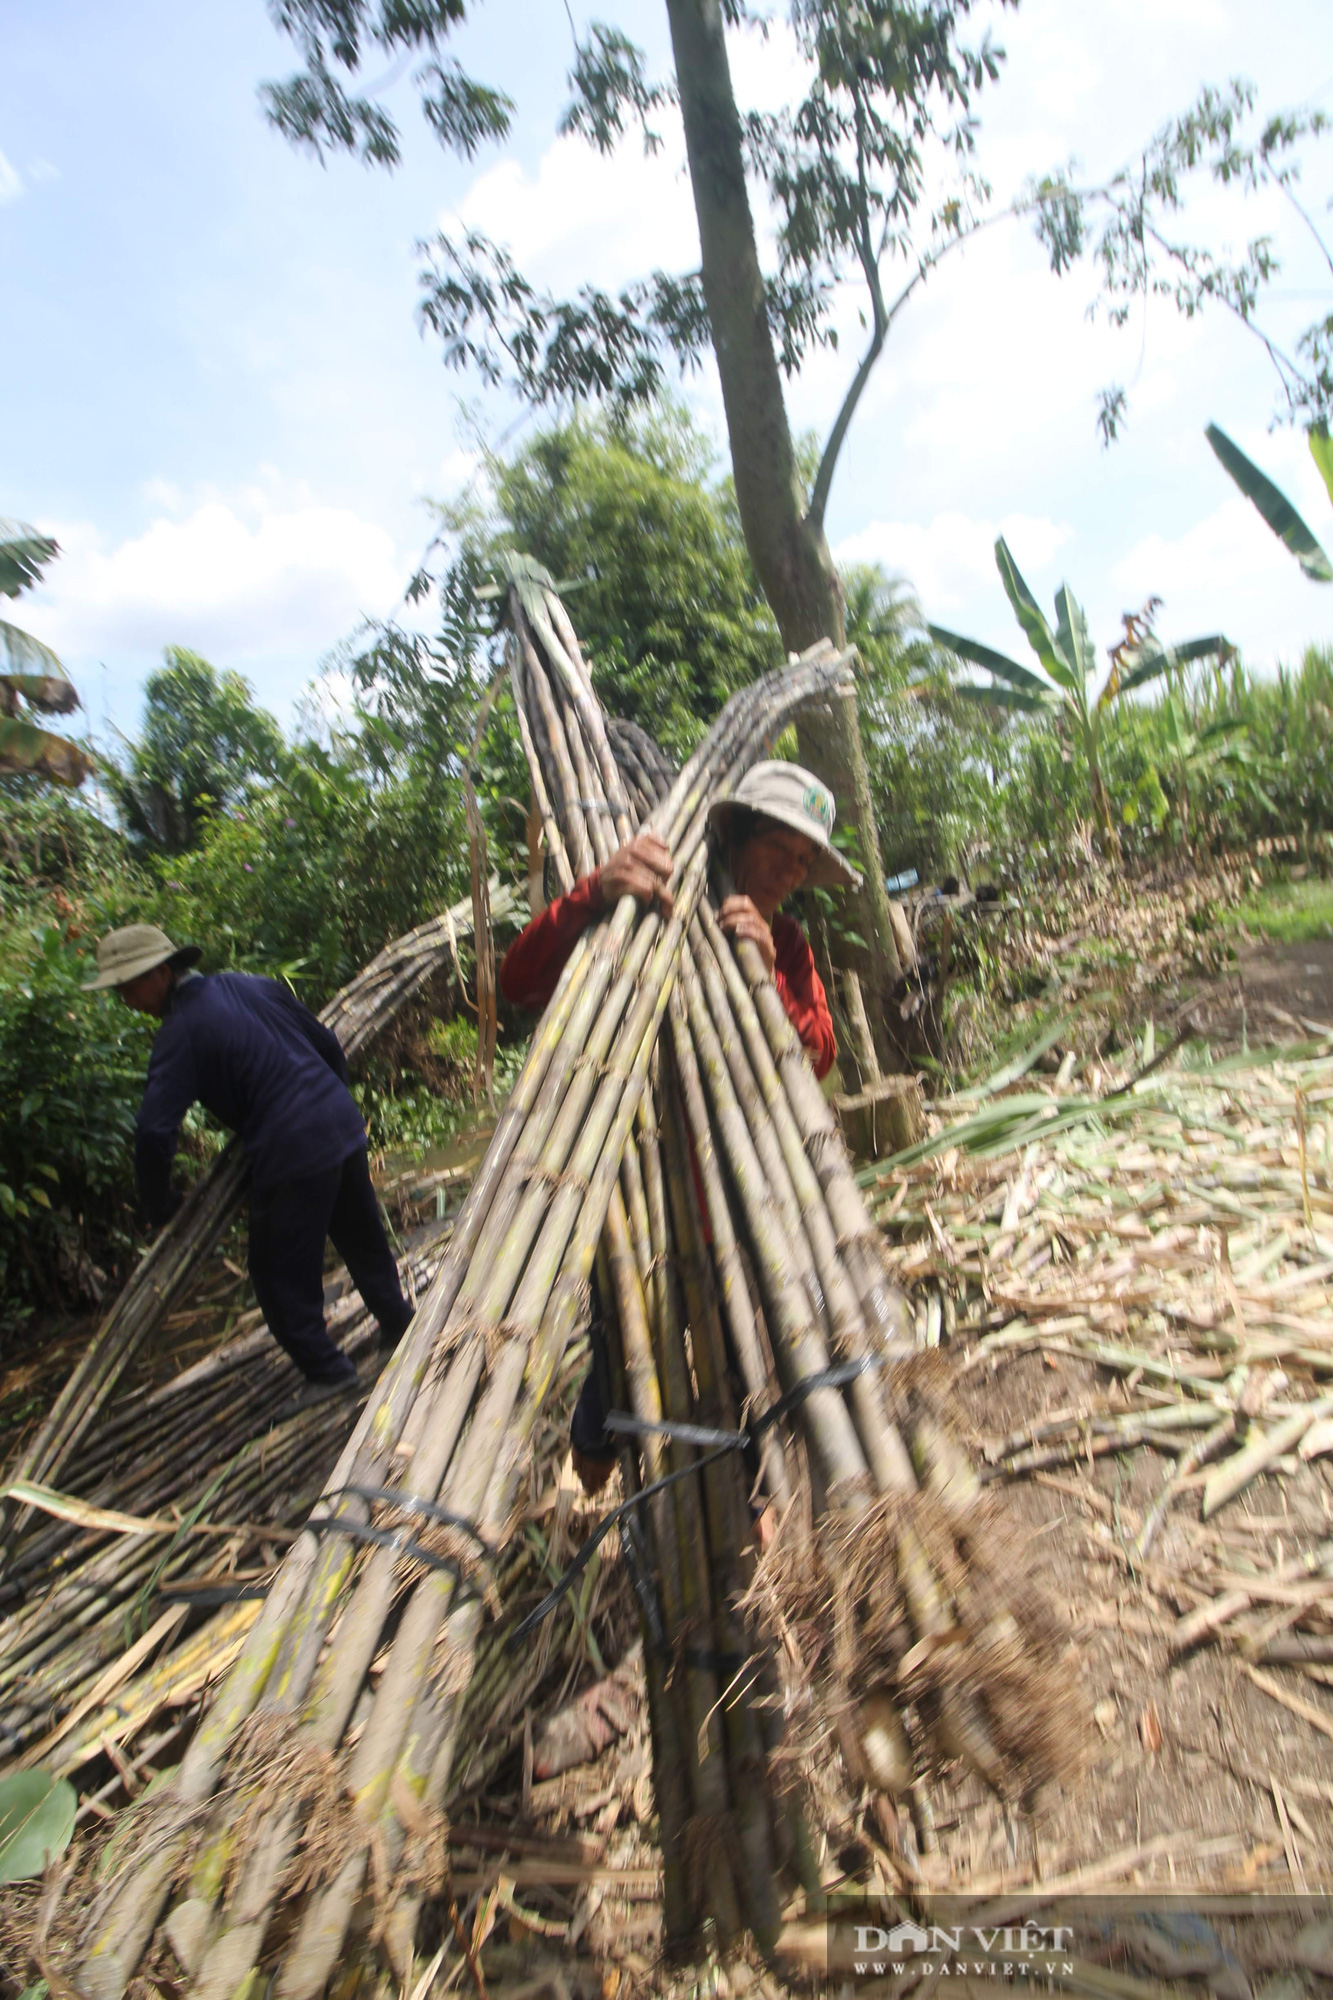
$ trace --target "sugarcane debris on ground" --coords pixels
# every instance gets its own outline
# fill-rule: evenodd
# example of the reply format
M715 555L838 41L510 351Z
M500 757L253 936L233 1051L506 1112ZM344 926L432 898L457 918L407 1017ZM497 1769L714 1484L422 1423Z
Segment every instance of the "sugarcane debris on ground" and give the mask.
M1333 1815L1324 1741L1333 1728L1329 1463L1333 1424L1317 1410L1333 1373L1333 1322L1325 1285L1333 1256L1333 1057L1329 1045L1208 1055L1201 1043L1182 1050L1122 1096L1115 1092L1145 1066L1143 1037L1095 1098L1069 1083L1019 1081L934 1107L928 1155L865 1175L899 1277L913 1302L916 1344L934 1352L986 1476L1003 1482L1030 1535L1040 1577L1064 1621L1095 1723L1092 1756L1076 1787L1014 1810L946 1762L898 1813L897 1852L887 1848L880 1816L857 1801L823 1839L819 1868L826 1887L910 1890L903 1860L926 1882L992 1893L1030 1883L1087 1889L1200 1884L1226 1891L1328 1886ZM545 1685L509 1704L509 1733L478 1789L451 1804L447 1855L460 1923L490 1989L534 1981L570 1995L677 1988L660 1963L661 1881L647 1719L628 1583L614 1533L567 1632ZM162 1684L156 1700L147 1665L107 1698L87 1763L74 1868L103 1859L107 1804L146 1794L186 1741L201 1701L180 1634L158 1642ZM533 1574L511 1615L528 1607L619 1493L587 1502L567 1466L557 1401L529 1532ZM7 1950L28 1951L45 1895L35 1884L6 1892ZM774 1993L779 1976L751 1953L713 1969L714 1991ZM1121 1962L1147 1978L1195 1969L1150 1927ZM786 1976L810 1972L799 1897L786 1910ZM216 1611L195 1642L201 1679L225 1662L226 1631ZM439 1985L473 1983L463 1954L447 1950ZM565 1761L579 1733L593 1755Z
M136 1632L103 1646L129 1591L120 1568L89 1577L87 1633L47 1763L80 1774L84 1830L49 1881L9 1892L4 1948L23 1971L88 1993L341 1992L741 1992L819 1973L810 1930L829 1892L857 1887L905 1913L933 1888L1328 1887L1332 1787L1311 1755L1333 1731L1333 1553L1325 1453L1333 1446L1333 1255L1332 1036L1257 1054L1243 994L1235 1049L1208 1045L1201 1027L1235 1009L1228 982L1193 983L1206 911L1236 896L1226 876L1162 886L1110 1028L1093 1023L1115 930L1104 893L1058 936L1027 923L1028 974L1064 1011L969 1096L935 1103L922 1146L855 1176L755 969L720 943L687 836L672 922L620 912L574 961L446 1245L410 1332L348 1439L330 1434L313 1525L284 1552L257 1502L241 1527L226 1492L191 1493L191 1529L233 1537L212 1588L263 1591L199 1611L134 1571ZM680 780L598 713L559 600L525 577L513 588L514 684L556 867L569 879L642 815L681 836L793 699L836 696L842 662L817 656L728 716ZM564 1453L566 1414L585 1368L586 1283L595 1259L628 1419L619 1471L605 1495L584 1499ZM81 1503L140 1515L181 1498L92 1481ZM120 1536L147 1570L185 1539L184 1521ZM736 1440L745 1417L758 1448L762 1533L754 1529ZM31 1654L68 1643L24 1605ZM1181 1033L1133 1020L1135 992ZM57 1515L52 1535L117 1532ZM729 1385L722 1313L743 1380Z

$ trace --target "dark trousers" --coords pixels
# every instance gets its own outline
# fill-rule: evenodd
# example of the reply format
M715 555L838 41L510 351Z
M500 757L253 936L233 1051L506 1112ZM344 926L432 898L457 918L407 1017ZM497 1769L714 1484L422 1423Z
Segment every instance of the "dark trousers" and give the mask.
M412 1307L402 1293L369 1171L365 1147L323 1172L252 1190L248 1258L251 1281L270 1331L308 1380L323 1384L353 1379L355 1364L331 1341L324 1324L323 1265L326 1238L331 1238L387 1345L398 1339L412 1317Z

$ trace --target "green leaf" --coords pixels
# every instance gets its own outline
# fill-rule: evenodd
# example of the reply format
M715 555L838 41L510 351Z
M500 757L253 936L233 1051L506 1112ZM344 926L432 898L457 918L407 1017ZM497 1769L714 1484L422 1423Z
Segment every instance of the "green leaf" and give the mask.
M1086 685L1093 671L1095 656L1088 632L1085 613L1066 585L1062 585L1056 597L1057 625L1055 644L1062 656L1069 661L1082 685Z
M989 686L973 683L959 683L952 691L962 699L981 705L1003 708L1026 714L1043 713L1050 705L1049 700L1035 696L1025 690L1010 688L998 683Z
M1016 686L1050 699L1054 693L1049 684L1027 668L980 642L963 637L931 623L927 628L934 641L960 658L985 669Z
M62 672L40 674L18 673L5 675L6 685L23 698L30 707L44 713L69 714L80 706L77 690ZM55 662L55 655L35 641L28 641L31 645L38 646L50 662ZM16 628L7 625L2 631L13 635Z
M73 1835L78 1800L71 1785L42 1768L14 1772L0 1781L0 1885L41 1875L50 1860L63 1853Z
M0 519L0 594L14 597L39 581L41 571L59 552L59 546L54 539L42 535L25 523Z
M1205 433L1214 452L1235 483L1256 508L1273 531L1296 557L1307 577L1318 582L1333 582L1333 564L1304 521L1284 495L1216 425L1210 424Z
M63 665L52 649L14 624L0 619L0 653L7 661L10 672L14 675L42 682L49 680L65 680ZM25 692L20 681L19 692Z
M76 788L93 768L93 760L81 747L20 718L8 717L0 714L0 773L15 771L42 775L69 786Z
M1048 624L1020 572L1002 536L995 542L995 557L1010 604L1034 651L1051 679L1070 692L1075 692L1081 683L1076 683L1071 665L1059 652Z
M1113 687L1115 694L1122 694L1198 659L1215 655L1227 656L1234 650L1223 635L1218 634L1185 642L1177 646L1154 645L1125 655L1131 662L1108 686L1108 693Z
M1310 450L1329 493L1330 500L1333 501L1333 441L1330 437L1327 422L1321 421L1312 426L1307 434Z

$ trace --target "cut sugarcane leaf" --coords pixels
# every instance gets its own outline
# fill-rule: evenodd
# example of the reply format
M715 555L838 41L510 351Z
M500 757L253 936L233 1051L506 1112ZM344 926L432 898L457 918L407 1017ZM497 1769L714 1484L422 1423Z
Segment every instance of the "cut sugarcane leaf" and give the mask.
M78 1801L72 1786L43 1768L14 1772L0 1781L0 1885L41 1876L49 1862L62 1854L72 1838Z
M1214 452L1233 480L1295 557L1308 577L1317 582L1333 582L1333 564L1303 519L1280 489L1250 460L1218 426L1210 423L1205 434Z

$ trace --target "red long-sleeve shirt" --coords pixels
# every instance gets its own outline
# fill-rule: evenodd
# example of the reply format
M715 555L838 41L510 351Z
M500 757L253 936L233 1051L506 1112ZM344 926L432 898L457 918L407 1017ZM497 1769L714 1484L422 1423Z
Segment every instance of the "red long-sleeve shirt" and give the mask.
M604 912L599 870L592 873L531 921L510 946L500 967L500 991L510 1004L539 1014L549 1002L567 960L582 932ZM779 912L771 924L775 953L774 983L788 1015L812 1061L816 1076L822 1079L831 1068L838 1050L826 994L804 931L794 919Z

